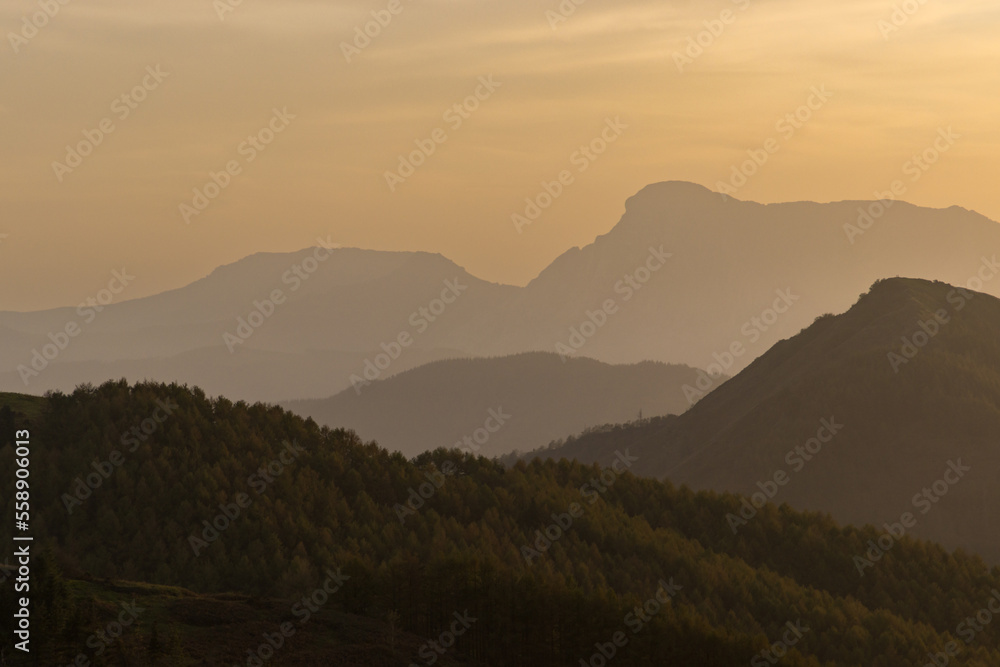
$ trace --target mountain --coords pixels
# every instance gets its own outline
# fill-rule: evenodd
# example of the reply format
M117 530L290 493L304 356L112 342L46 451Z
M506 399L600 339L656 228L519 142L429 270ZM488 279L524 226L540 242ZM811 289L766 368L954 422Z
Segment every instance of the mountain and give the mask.
M856 571L856 558L880 538L876 529L837 526L829 517L769 505L738 535L726 526L726 516L740 511L740 498L676 487L630 473L644 461L636 450L621 450L611 468L539 460L510 468L444 448L409 461L342 430L329 430L275 407L207 398L202 391L173 385L115 382L38 399L0 394L0 419L30 432L32 655L12 651L14 614L20 605L12 577L0 575L0 652L10 664L72 664L215 665L252 664L386 666L402 664L547 667L578 664L691 665L781 664L796 667L936 664L957 654L965 665L1000 663L1000 627L974 619L1000 589L1000 570L987 568L981 559L904 536L863 578ZM15 452L7 429L0 436L0 467L13 470ZM14 511L14 475L4 475L0 492L8 517ZM12 524L3 524L0 539L8 540Z
M840 521L855 524L896 524L906 512L917 519L912 534L973 551L1000 563L1000 523L994 508L1000 505L1000 490L993 482L1000 468L1000 338L1000 299L942 283L908 279L878 281L845 315L821 317L794 338L780 342L742 372L710 393L688 412L674 419L585 435L543 455L586 461L612 461L614 451L627 445L643 459L634 471L701 489L727 490L751 497L758 492L797 508L829 512Z
M934 279L1000 295L995 252L1000 246L1000 226L985 217L957 207L940 210L920 208L900 201L762 204L727 198L690 183L668 182L648 186L627 201L620 222L588 246L566 251L524 288L481 281L439 254L371 251L319 246L290 254L262 253L220 268L206 278L170 292L129 301L129 285L142 272L135 267L118 268L110 290L80 297L80 307L29 313L0 312L0 390L40 393L118 377L185 382L237 399L277 401L331 396L351 386L351 378L380 359L380 379L435 360L546 351L618 364L651 360L736 373L780 339L794 335L821 313L842 311L876 279L899 274Z
M725 197L690 183L670 182L650 185L626 202L625 214L613 229L582 249L572 249L554 261L526 288L527 313L554 307L553 318L562 324L544 332L544 336L567 340L567 327L585 320L584 311L595 309L604 296L617 296L614 288L626 273L644 277L643 266L655 248L673 254L660 271L654 272L629 302L619 295L621 309L581 352L587 356L614 363L654 359L706 368L738 344L743 351L733 359L732 370L737 372L779 340L796 334L822 313L843 311L877 279L900 275L940 280L1000 296L1000 280L991 280L1000 268L995 255L1000 248L1000 225L976 213L956 207L940 210L921 208L902 202L864 202L759 204Z
M501 358L438 361L373 383L360 383L329 399L285 403L287 409L332 427L347 427L409 457L447 445L490 458L518 449L524 451L545 445L567 433L577 432L595 424L632 421L640 412L647 416L682 413L689 407L682 386L698 381L696 369L650 362L625 366L614 366L583 358L562 359L554 353L529 353Z
M351 374L363 372L365 360L375 358L404 332L413 336L413 342L396 356L387 372L396 372L441 358L460 355L464 350L436 326L448 320L477 321L482 309L500 308L504 295L515 289L478 281L444 257L423 253L393 253L318 247L288 254L262 253L216 270L211 275L181 289L149 297L93 306L82 300L80 307L33 313L0 313L0 367L11 370L0 375L0 387L35 393L118 377L188 382L239 398L270 400L329 395L349 385ZM65 337L66 327L76 325L76 336Z

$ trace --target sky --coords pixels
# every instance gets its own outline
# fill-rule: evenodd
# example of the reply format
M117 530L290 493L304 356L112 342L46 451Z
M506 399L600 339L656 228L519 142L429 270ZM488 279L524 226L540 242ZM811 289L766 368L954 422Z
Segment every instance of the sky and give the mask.
M0 310L32 310L76 304L106 285L116 269L133 274L128 299L182 286L256 251L289 252L326 241L340 246L441 253L483 280L524 285L569 247L586 245L619 221L626 199L650 183L675 179L735 188L733 197L763 202L872 199L903 178L908 202L934 207L963 206L1000 221L1000 129L999 4L980 0L795 2L791 0L645 1L633 0L378 0L331 2L299 0L0 0Z

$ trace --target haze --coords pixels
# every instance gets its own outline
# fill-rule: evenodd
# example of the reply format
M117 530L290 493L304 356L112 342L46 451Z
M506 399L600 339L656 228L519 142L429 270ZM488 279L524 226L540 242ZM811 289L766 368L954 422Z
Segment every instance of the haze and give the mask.
M440 252L485 280L523 285L569 246L588 244L619 220L625 199L649 183L678 178L713 187L771 137L780 137L780 148L739 191L738 198L762 201L869 199L903 176L904 165L949 126L961 137L917 182L907 178L907 201L936 208L957 204L1000 220L1000 193L991 182L1000 165L997 86L997 29L1000 7L981 0L928 2L885 37L877 22L892 19L892 2L793 3L789 0L736 2L585 2L553 29L545 11L558 11L558 2L403 0L402 11L348 64L340 46L389 2L284 2L245 0L221 18L212 0L176 0L135 3L71 0L24 44L10 40L25 16L41 11L35 1L1 1L0 91L0 282L13 287L0 293L0 310L31 310L74 304L107 284L112 271L124 267L137 277L126 298L142 297L186 284L225 264L258 251L293 251L323 238L347 247ZM384 175L438 127L448 137L413 175L391 192ZM178 209L232 160L242 169L216 199L187 225ZM511 218L565 169L574 180L539 218L518 233ZM673 56L727 8L735 18L681 73ZM60 182L52 166L109 117L115 129ZM616 118L628 128L580 174L570 156ZM238 146L285 108L294 118L251 163ZM814 86L833 94L787 141L776 130L777 121L807 102ZM500 85L456 128L442 116L491 77ZM167 74L125 118L114 101L141 83L157 65Z

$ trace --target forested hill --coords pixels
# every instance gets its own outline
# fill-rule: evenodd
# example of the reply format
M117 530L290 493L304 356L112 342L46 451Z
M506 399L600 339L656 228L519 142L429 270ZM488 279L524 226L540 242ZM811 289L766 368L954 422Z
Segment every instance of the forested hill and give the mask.
M870 552L881 531L840 527L827 518L769 506L734 533L726 516L743 511L739 497L700 494L630 474L636 452L621 450L613 470L562 461L520 463L511 469L442 449L409 462L345 431L325 429L278 408L207 398L200 390L171 385L112 383L51 396L40 403L5 395L0 402L18 412L5 418L31 429L33 533L63 571L47 566L36 617L37 664L62 665L84 652L96 664L161 664L248 665L248 653L285 623L298 632L275 650L274 665L426 665L436 652L413 638L435 643L449 628L463 631L436 664L511 666L601 664L600 652L615 652L617 664L633 666L770 664L769 646L787 639L781 664L791 667L919 666L954 640L965 664L1000 664L1000 626L986 624L965 643L966 619L988 604L1000 577L980 560L904 537L885 554ZM98 658L88 646L93 633L116 616L111 596L160 599ZM1 649L10 657L10 580L0 584ZM301 601L324 586L332 591L315 614L303 615ZM12 516L12 474L0 480L6 518ZM0 470L12 470L10 442L0 447ZM2 522L0 538L9 544L9 521Z
M628 445L643 459L632 471L700 489L751 495L778 473L788 476L774 499L800 509L828 512L842 523L878 525L913 510L921 517L914 535L981 554L991 563L1000 563L1000 487L995 483L1000 467L1000 337L1000 299L967 288L982 284L978 278L957 286L922 280L895 278L878 282L846 313L821 317L795 337L779 343L734 378L716 387L689 410L676 418L608 430L598 429L539 454L589 463L613 460L615 450ZM914 498L948 475L931 498ZM950 471L951 462L967 469L959 479Z

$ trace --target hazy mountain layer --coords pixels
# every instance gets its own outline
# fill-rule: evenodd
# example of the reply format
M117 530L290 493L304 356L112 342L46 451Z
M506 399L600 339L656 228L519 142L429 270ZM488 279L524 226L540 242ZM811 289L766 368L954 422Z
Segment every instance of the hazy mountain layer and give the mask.
M651 362L625 366L613 366L588 359L562 359L554 353L528 353L503 358L449 360L432 363L375 383L360 382L330 399L287 403L284 407L326 425L351 428L366 438L376 439L382 446L411 456L446 446L489 457L544 446L555 439L596 424L632 421L641 413L647 417L681 413L689 407L682 386L698 381L696 369Z
M34 313L0 313L0 389L35 393L118 377L196 382L212 394L270 401L330 396L352 385L351 379L379 360L379 378L438 359L547 351L621 364L652 360L736 372L781 339L794 335L821 313L844 311L874 280L895 274L936 279L1000 295L995 254L1000 248L1000 225L965 209L931 210L899 202L796 203L765 205L725 198L693 184L672 182L650 185L628 200L621 221L592 244L565 252L526 287L503 286L479 280L440 255L316 247L291 254L258 254L219 269L186 287L146 298L127 301L138 267L109 270L109 289L80 296L80 306Z

